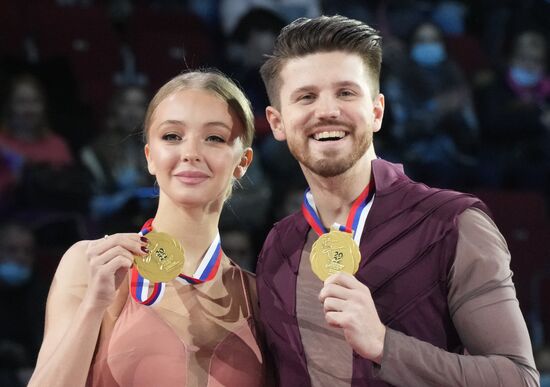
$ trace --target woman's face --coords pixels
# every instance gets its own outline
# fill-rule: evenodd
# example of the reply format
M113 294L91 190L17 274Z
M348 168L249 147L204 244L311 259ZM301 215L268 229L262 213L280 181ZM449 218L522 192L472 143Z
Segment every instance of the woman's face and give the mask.
M232 177L241 178L253 157L251 148L244 149L241 138L244 132L242 123L226 102L211 92L200 89L186 89L172 94L163 100L154 111L148 133L148 142L145 149L149 172L155 175L161 192L161 198L165 194L174 204L188 206L204 206L215 202L221 205L225 199Z

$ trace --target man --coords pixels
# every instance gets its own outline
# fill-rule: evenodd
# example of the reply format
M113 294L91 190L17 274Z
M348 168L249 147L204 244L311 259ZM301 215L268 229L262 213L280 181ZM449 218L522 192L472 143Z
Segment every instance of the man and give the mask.
M274 51L261 70L271 104L265 111L275 138L286 143L299 163L310 187L304 199L303 211L294 214L277 223L271 231L258 260L257 277L261 319L264 323L267 341L276 365L280 386L538 386L538 380L527 330L517 302L509 268L509 255L504 240L488 216L484 204L470 195L430 188L406 178L401 167L376 158L372 134L380 130L384 111L384 97L378 90L381 59L380 38L372 28L355 20L335 16L296 20L280 32ZM352 238L360 247L359 261L346 266L341 257L338 243L348 243ZM335 223L350 236L346 240L331 241L325 233ZM327 276L342 269L356 274L337 273Z

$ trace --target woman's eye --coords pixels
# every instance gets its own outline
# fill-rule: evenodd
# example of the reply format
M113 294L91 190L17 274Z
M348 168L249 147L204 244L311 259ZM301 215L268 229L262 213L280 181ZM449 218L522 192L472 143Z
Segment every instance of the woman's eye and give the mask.
M178 135L174 133L167 133L162 136L162 139L166 141L177 141L181 140L181 136Z
M207 141L214 142L225 143L225 139L223 137L216 135L212 135L207 137Z

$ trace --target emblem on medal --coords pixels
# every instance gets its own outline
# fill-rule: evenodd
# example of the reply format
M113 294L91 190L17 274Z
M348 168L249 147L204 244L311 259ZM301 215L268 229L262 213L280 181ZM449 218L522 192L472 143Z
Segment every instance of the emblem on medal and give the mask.
M144 256L135 256L134 262L140 275L150 281L155 283L164 282L168 282L174 279L183 271L184 257L184 250L180 243L169 235L165 233L152 231L146 235L149 241L147 246L149 253Z
M310 256L310 261L313 272L318 276L321 281L325 281L329 276L338 272L345 272L353 275L357 272L361 257L359 249L357 245L352 238L352 234L334 229L329 232L321 235L317 241L313 244Z

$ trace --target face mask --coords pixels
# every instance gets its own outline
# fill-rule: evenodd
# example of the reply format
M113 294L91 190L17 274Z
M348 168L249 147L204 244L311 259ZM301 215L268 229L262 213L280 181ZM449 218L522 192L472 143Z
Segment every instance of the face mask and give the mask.
M439 6L433 13L433 21L441 28L445 35L456 36L462 35L464 32L464 10L462 5L454 2L448 2Z
M31 275L31 268L25 265L21 265L13 262L8 261L6 262L0 263L0 281L8 285L13 287L22 285L26 283L29 279Z
M420 65L423 66L429 67L437 65L444 61L446 58L446 53L442 43L433 42L431 43L418 43L414 45L411 51L411 56L414 61Z
M536 71L528 70L522 67L514 66L510 68L509 75L516 84L522 87L531 87L536 85L540 81L542 77L542 73Z

